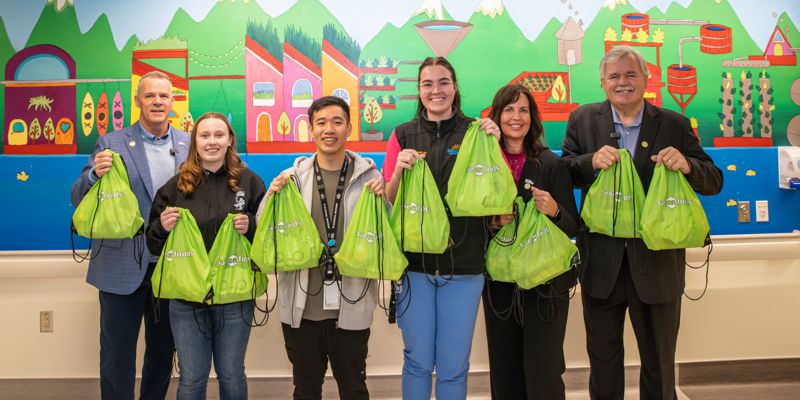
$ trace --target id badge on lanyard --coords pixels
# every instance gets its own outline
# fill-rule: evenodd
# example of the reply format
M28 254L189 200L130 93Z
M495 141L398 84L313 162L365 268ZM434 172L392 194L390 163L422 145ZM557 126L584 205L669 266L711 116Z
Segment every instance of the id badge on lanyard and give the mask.
M324 182L318 164L315 158L314 167L315 176L323 215L326 228L326 236L327 238L326 247L329 251L329 256L326 262L324 274L323 305L323 310L338 310L340 306L340 302L341 294L339 284L336 282L337 276L333 255L336 248L336 226L342 201L347 171L349 164L349 160L346 156L337 183L336 192L332 214L329 209Z
M339 310L340 306L341 296L339 285L334 281L326 282L323 286L323 310Z

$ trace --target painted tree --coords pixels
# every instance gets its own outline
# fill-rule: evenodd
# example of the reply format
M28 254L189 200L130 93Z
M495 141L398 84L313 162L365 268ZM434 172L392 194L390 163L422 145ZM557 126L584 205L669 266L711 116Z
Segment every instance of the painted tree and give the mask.
M290 134L291 130L291 122L286 112L282 112L278 120L277 125L277 130L279 134L285 137Z
M653 44L654 43L663 43L665 38L665 32L660 28L656 28L654 31L652 39Z
M759 81L759 102L760 124L760 136L766 138L772 138L773 111L775 110L774 99L771 95L773 91L771 87L770 75L765 71L760 74Z
M613 28L609 27L608 27L604 34L604 41L617 41L617 33Z
M38 119L35 118L31 123L28 130L28 136L33 144L34 143L41 137L42 130Z
M381 108L377 101L374 97L365 94L364 99L364 107L363 114L364 120L370 124L370 128L369 132L370 134L374 133L374 124L380 121L383 117L383 113Z
M621 35L620 40L626 42L631 42L633 38L633 36L632 32L628 29L624 29Z
M649 32L641 28L639 28L635 35L635 40L639 43L647 43L649 36Z
M736 110L733 106L733 96L736 90L733 86L732 76L730 72L722 72L721 97L719 101L722 106L722 112L717 114L721 120L720 129L725 137L734 137L733 117Z
M549 102L556 103L560 103L565 102L567 98L566 87L560 75L559 75L553 83L551 90L551 97Z
M55 138L55 129L54 124L52 118L48 118L46 122L42 131L44 137L50 144Z

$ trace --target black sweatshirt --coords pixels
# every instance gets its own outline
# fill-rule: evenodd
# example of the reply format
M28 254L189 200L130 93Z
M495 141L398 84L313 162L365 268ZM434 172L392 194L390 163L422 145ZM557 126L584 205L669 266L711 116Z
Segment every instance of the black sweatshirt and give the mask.
M229 213L241 213L249 216L249 227L245 236L252 242L255 231L256 223L255 216L259 203L266 192L266 188L261 178L247 168L241 170L238 184L239 192L233 192L228 185L229 177L225 168L221 168L216 172L206 171L205 177L190 195L184 195L177 187L179 175L174 176L156 193L150 213L146 235L148 248L152 254L160 255L170 232L165 231L160 221L160 214L168 207L180 207L189 209L196 221L204 242L207 252L211 248L222 223Z

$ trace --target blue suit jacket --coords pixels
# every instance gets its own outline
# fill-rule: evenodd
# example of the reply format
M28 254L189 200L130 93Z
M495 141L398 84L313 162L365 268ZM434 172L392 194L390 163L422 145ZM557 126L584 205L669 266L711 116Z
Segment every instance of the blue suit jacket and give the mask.
M153 186L145 149L143 144L141 123L137 122L133 125L118 131L112 132L98 138L94 151L71 190L71 201L74 206L78 205L92 185L90 178L95 154L108 148L120 155L125 163L132 190L137 199L140 213L147 223L147 219L155 193L159 188ZM143 239L138 237L134 239L109 239L92 241L92 258L89 265L86 281L102 291L122 295L130 294L140 286L147 270L148 263L157 256L151 256L142 240L139 247L145 252L139 265L134 258L134 241ZM190 134L170 127L170 136L175 154L175 170L186 159L190 142Z

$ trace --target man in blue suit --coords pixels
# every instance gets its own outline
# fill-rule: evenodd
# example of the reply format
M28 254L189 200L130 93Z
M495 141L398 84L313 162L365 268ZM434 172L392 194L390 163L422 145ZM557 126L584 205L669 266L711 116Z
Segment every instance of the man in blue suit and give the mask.
M133 239L116 239L96 240L92 242L92 258L89 264L87 282L99 289L100 315L100 369L101 395L103 399L124 400L134 398L136 350L140 327L144 318L146 347L140 391L140 399L165 399L171 374L174 345L169 321L168 300L162 300L155 304L150 281L158 256L149 254L138 236ZM138 201L139 211L143 216L149 215L153 196L164 183L175 174L188 153L189 135L170 126L168 118L173 104L172 83L167 75L155 70L142 76L134 101L141 112L138 122L124 129L98 137L94 151L71 190L72 205L78 205L92 185L110 170L113 157L103 149L110 149L120 155L126 166L131 188ZM154 313L155 307L160 307L160 321ZM145 251L141 258L134 253Z

